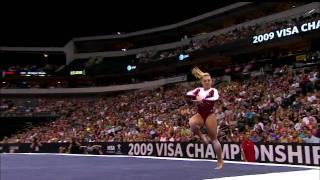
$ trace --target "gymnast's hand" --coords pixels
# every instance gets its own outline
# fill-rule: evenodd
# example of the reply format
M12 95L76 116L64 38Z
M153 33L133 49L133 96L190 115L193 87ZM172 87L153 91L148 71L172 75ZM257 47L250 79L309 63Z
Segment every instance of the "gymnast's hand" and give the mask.
M200 96L196 96L196 100L193 100L191 101L197 104L202 104L203 102Z

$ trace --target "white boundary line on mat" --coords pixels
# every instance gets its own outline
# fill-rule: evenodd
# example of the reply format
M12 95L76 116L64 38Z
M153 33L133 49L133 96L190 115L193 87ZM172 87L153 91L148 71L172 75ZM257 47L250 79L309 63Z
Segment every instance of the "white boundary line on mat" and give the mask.
M181 158L165 157L145 156L140 156L120 155L102 155L82 154L74 154L54 153L2 153L4 154L8 154L13 155L17 154L18 155L51 155L66 156L85 157L111 157L129 158L127 157L135 158L150 159L169 160L192 161L204 162L216 162L217 160L203 159L199 159ZM263 166L269 166L288 167L302 168L311 169L315 169L320 170L320 167L313 166L299 165L284 164L266 163L258 163L250 162L232 161L224 160L225 163L236 164L254 165Z
M202 179L205 180L257 180L257 179L261 180L280 179L300 180L302 179L313 180L319 180L319 171L317 170L301 170L303 171L298 171L282 172L272 173L260 174L246 175L238 176L226 177L207 179Z

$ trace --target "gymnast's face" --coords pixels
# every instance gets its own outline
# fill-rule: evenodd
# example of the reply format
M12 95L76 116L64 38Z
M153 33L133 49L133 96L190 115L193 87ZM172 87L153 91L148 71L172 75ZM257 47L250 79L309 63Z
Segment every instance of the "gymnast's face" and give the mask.
M211 76L207 75L205 76L203 76L201 80L201 83L204 89L208 89L211 88L212 84L212 81Z

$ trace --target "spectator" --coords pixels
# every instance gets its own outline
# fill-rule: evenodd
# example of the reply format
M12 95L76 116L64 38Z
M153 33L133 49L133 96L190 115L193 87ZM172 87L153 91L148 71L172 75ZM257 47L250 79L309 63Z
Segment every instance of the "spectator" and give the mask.
M31 153L39 153L40 152L40 148L42 145L39 141L37 137L33 137L32 143L31 143L30 147Z
M249 140L248 138L249 134L245 134L247 135L241 135L239 138L241 145L241 154L244 161L249 162L255 162L255 156L254 143Z
M289 143L303 143L303 139L298 136L298 132L296 131L294 131L291 138L289 138Z
M314 135L312 132L313 131L307 131L306 137L304 138L303 139L304 142L307 143L318 143L319 145L320 142L320 138L315 136ZM316 130L313 132L316 133Z

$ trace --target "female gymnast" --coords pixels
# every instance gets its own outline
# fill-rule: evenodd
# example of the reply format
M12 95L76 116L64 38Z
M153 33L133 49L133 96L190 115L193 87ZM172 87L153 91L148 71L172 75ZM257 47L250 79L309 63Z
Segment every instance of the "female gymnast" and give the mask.
M203 73L198 67L192 68L192 74L201 81L202 87L199 87L191 91L187 92L187 96L191 98L193 102L195 102L197 106L197 114L193 115L189 120L189 124L192 132L202 138L205 142L209 143L208 140L205 140L204 136L200 131L200 127L205 126L208 130L208 134L213 144L215 152L217 156L217 165L215 169L221 169L223 166L222 153L222 149L217 137L217 121L214 114L214 101L219 100L219 95L217 89L211 87L212 85L212 79L209 73Z

